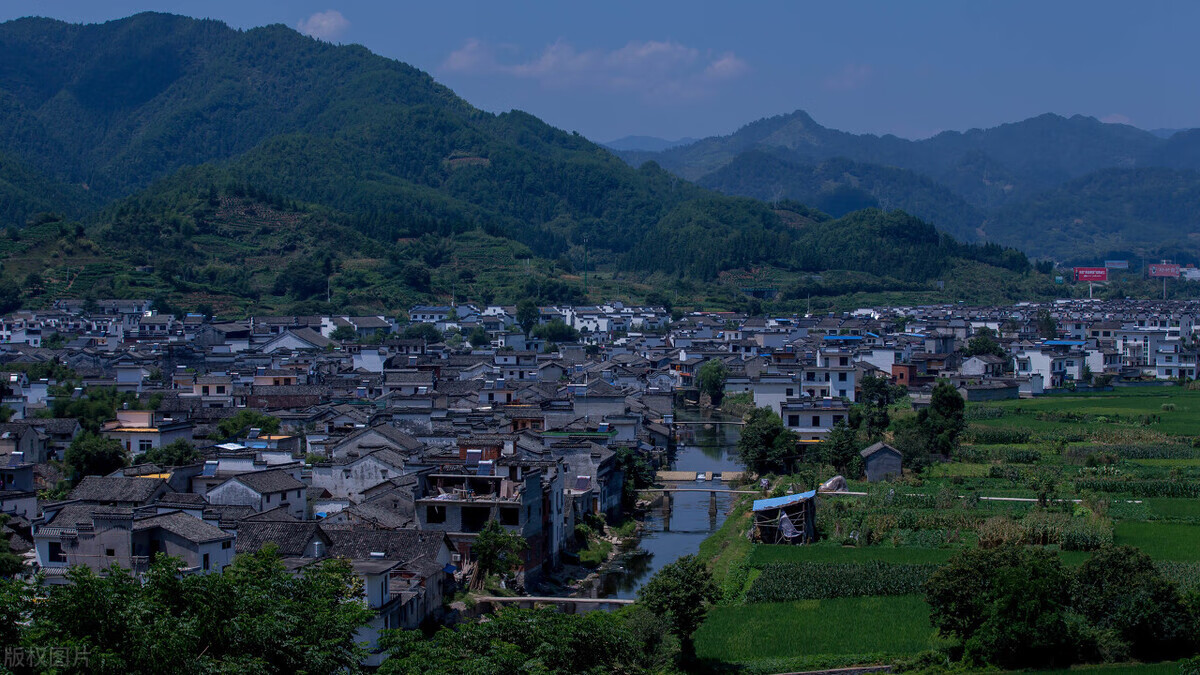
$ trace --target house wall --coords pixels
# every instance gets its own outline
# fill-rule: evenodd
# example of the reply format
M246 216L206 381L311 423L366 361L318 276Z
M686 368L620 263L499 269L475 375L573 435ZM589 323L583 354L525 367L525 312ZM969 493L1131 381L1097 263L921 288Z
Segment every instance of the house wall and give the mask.
M886 479L890 476L901 476L902 461L900 455L886 450L880 450L866 459L865 466L868 482L878 482Z
M250 506L259 511L263 511L263 500L261 495L248 487L236 481L229 481L214 487L207 492L206 499L210 504L223 505L243 505Z
M312 474L312 486L327 489L333 497L349 499L356 502L361 500L363 491L402 474L402 470L371 457L367 457L347 465L314 466Z

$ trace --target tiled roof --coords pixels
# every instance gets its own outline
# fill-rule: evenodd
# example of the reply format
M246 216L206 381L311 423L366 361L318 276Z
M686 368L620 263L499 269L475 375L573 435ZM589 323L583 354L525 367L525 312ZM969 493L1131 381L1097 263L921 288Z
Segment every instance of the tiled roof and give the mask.
M194 543L202 543L230 538L231 536L219 528L209 524L200 519L180 511L172 511L166 513L139 520L134 523L134 531L142 531L154 528L161 528Z
M305 484L295 478L285 470L268 470L239 474L229 479L236 480L260 494L265 494L304 489Z
M141 504L148 503L165 483L162 479L155 478L86 476L68 495L69 499L98 502L124 502Z

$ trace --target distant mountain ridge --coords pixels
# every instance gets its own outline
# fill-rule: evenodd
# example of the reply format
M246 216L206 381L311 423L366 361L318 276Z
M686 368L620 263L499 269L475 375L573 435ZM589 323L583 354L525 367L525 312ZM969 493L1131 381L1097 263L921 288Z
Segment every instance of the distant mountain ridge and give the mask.
M839 264L883 290L932 288L932 275L966 265L1024 278L1030 263L1017 251L963 245L909 216L888 214L879 232L919 229L922 235L906 245L914 264L890 272L877 264L891 252L882 237L864 237L856 254L810 260L805 251L836 249L834 238L870 226L883 216L848 215L807 232L774 205L708 190L651 165L635 169L601 146L517 110L496 115L475 108L420 70L353 45L335 47L279 25L237 31L220 22L147 12L105 24L80 25L34 18L0 23L0 222L9 235L0 239L1 283L22 283L26 299L121 293L160 296L182 303L239 303L241 308L315 305L395 308L416 300L491 297L511 302L527 297L543 303L586 300L586 287L576 270L582 263L608 275L610 290L643 292L669 282L692 297L732 306L745 299L735 279L748 275L781 284Z
M1183 130L1167 135L1078 115L1069 118L1048 114L992 128L944 132L927 139L913 141L893 136L858 135L823 127L803 111L757 120L729 135L703 139L692 144L652 153L632 151L618 153L636 167L649 160L677 175L724 192L766 199L785 198L818 204L832 195L858 193L860 201L894 205L926 219L955 235L970 239L983 238L1020 247L1033 254L1075 261L1104 254L1102 242L1114 241L1113 228L1121 230L1122 249L1161 250L1165 245L1180 246L1180 255L1196 257L1200 249L1184 237L1162 238L1162 220L1192 210L1200 213L1200 201L1192 201L1193 189L1175 189L1192 178L1184 172L1173 177L1159 197L1170 204L1161 211L1142 208L1122 219L1091 219L1097 231L1071 226L1087 208L1084 192L1063 193L1087 184L1075 182L1093 173L1161 168L1186 172L1200 169L1200 130ZM1028 223L1052 221L1088 238L1070 243L1044 241L1031 235ZM1128 180L1112 181L1105 182L1119 191L1135 190L1137 194L1111 196L1107 203L1114 207L1134 199L1145 200L1146 176L1164 178L1167 174L1132 174ZM831 160L846 160L853 169L835 176L819 169ZM1174 229L1196 234L1197 224L1191 218L1174 222ZM1034 211L1052 205L1060 211L1053 213ZM863 175L870 174L869 186L862 185ZM1137 234L1141 224L1147 225L1144 236Z
M688 145L697 141L698 139L687 137L671 140L650 136L631 135L603 143L602 145L614 151L642 151L657 152L680 146Z

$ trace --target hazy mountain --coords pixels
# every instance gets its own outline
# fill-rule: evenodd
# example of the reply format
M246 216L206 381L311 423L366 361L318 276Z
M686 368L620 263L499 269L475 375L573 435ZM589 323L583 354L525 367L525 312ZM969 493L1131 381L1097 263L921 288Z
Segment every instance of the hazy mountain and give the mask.
M662 139L657 137L631 135L601 144L610 149L616 151L642 151L657 152L684 145L694 143L698 139L687 137L675 140Z
M725 192L765 199L785 196L838 210L855 203L906 209L963 238L981 237L1018 246L1031 253L1083 261L1102 252L1113 241L1127 248L1157 250L1166 245L1178 245L1190 252L1198 249L1192 240L1168 235L1197 231L1189 219L1174 220L1174 228L1164 228L1163 218L1181 214L1174 206L1188 201L1188 193L1161 193L1164 207L1157 212L1142 202L1157 186L1166 189L1171 181L1145 180L1156 173L1136 173L1103 203L1113 211L1108 217L1084 219L1088 227L1066 227L1076 238L1069 247L1026 229L1020 223L1053 221L1069 203L1072 212L1091 211L1092 184L1113 185L1111 171L1160 167L1181 170L1200 170L1200 130L1187 130L1165 136L1119 124L1107 124L1090 117L1045 115L988 129L944 133L917 142L892 136L858 135L823 127L802 111L752 122L734 133L659 152L622 152L621 156L636 166L649 160L678 175ZM836 159L837 176L825 164ZM1085 179L1101 171L1094 182ZM1020 222L1009 220L1021 213Z

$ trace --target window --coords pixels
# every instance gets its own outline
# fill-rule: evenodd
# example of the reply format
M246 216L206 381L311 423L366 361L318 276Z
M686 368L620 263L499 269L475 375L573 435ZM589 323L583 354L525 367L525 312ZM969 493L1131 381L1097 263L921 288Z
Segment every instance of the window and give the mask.
M840 390L839 391L839 397L846 398L847 396L847 391L843 389L842 389Z
M834 415L832 419L834 425L838 424L838 423L843 421L844 417L845 416L839 415Z
M427 506L426 517L426 523L439 524L446 522L446 508L443 506Z
M232 542L227 540L223 541L221 546L223 550L226 550L231 548Z
M141 453L145 453L151 450L153 446L153 442L151 440L143 439L138 441L138 451Z
M388 470L384 469L382 469L381 471L380 469L380 474L381 478L386 480L388 477Z
M60 542L49 542L48 551L49 562L66 563L67 559L63 550Z
M202 567L205 571L210 569L210 553L204 553L202 559Z
M792 388L787 388L786 391L786 396L790 398L794 396L794 389Z
M202 395L206 396L210 394L210 387L208 386L202 386Z
M799 427L799 415L788 415L788 427Z
M812 422L811 426L815 427L819 427L820 425L820 419L819 415L813 415L812 418Z
M225 392L226 387L223 385L218 385L216 389L217 393L220 394L224 394Z
M839 360L839 365L843 366L847 366L848 364L848 357L840 357Z
M519 521L520 511L519 507L500 507L500 524L507 526L515 526L519 525Z
M847 381L847 373L843 372L839 372L841 373L838 373L838 381L844 382Z
M108 557L115 557L115 549L110 548L106 548L105 551L105 555Z

